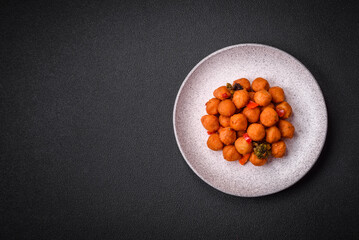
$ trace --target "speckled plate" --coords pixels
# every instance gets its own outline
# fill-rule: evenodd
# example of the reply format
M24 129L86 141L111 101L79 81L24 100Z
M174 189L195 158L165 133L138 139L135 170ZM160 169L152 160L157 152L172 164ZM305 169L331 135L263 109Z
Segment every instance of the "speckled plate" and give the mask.
M174 106L173 119L174 131L179 148L184 158L193 171L203 180L213 187L225 193L237 196L248 197L262 196L278 192L294 184L308 172L314 164L319 156L325 141L327 130L327 113L324 98L320 88L313 76L297 59L285 52L273 47L257 44L240 44L221 49L206 57L193 68L184 81L178 93ZM203 127L200 120L202 116L206 115L205 104L212 97L215 89L242 77L247 78L252 82L256 77L262 77L268 80L270 86L279 86L284 89L287 101L292 105L293 115L288 119L296 128L295 136L291 139L286 139L287 149L286 156L280 159L269 158L268 163L260 167L256 167L249 162L243 166L237 161L229 162L223 159L222 151L213 151L207 148L206 144L208 137L207 131Z

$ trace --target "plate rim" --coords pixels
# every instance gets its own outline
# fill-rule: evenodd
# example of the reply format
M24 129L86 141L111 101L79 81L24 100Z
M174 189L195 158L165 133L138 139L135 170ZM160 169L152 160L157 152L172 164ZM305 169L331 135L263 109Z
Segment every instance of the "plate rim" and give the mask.
M187 164L198 177L210 186L215 189L223 193L233 196L250 198L255 197L259 197L271 195L282 191L289 188L294 185L302 179L313 167L318 160L326 142L328 130L328 115L327 108L323 92L319 84L316 79L306 66L300 61L296 58L290 54L278 48L264 44L256 43L243 43L239 44L232 45L219 49L203 58L200 62L197 63L187 75L181 85L177 93L174 105L172 117L173 123L173 128L177 145L180 151L182 156ZM325 126L325 134L323 140L320 145L320 149L317 153L314 160L309 168L295 181L291 184L281 189L268 193L250 196L239 195L227 192L214 186L203 177L196 170L188 160L184 153L179 141L176 129L176 122L175 117L179 96L189 78L198 67L204 62L210 58L222 52L230 49L245 46L256 46L270 48L285 54L291 57L303 67L309 74L313 79L319 90L321 94L321 98L323 99L324 107L325 119L326 117Z

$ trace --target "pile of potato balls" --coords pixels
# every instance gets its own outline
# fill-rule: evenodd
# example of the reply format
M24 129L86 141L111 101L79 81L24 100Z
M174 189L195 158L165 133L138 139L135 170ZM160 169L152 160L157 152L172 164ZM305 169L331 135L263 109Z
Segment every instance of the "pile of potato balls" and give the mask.
M283 139L293 137L295 129L293 125L286 120L292 115L292 108L285 100L285 95L283 89L277 86L271 87L266 79L262 78L256 78L251 84L247 78L242 78L235 81L231 84L217 88L213 93L215 98L210 99L206 104L206 110L208 114L201 118L202 125L208 131L209 137L207 143L208 148L215 151L223 150L223 156L226 161L238 161L243 165L249 160L254 166L261 166L265 164L270 155L276 158L282 158L286 151L286 145Z

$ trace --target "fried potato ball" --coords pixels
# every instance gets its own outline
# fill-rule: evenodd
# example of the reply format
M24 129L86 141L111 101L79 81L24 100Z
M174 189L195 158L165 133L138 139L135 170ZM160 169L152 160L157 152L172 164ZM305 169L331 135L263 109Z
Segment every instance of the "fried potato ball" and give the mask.
M249 80L245 78L240 78L242 79L235 80L233 83L233 85L236 83L240 84L242 87L248 91L250 90L250 84Z
M249 96L248 92L244 89L243 90L239 90L234 93L232 101L234 102L235 106L239 109L244 107L248 104L249 100Z
M234 161L238 160L242 157L241 154L239 154L234 145L228 145L223 148L223 156L225 160L230 161Z
M253 108L251 109L247 107L245 107L242 112L246 117L248 121L248 122L253 123L258 122L260 114L260 110L259 107Z
M257 157L254 153L252 153L249 159L252 164L256 166L260 166L264 165L267 161L267 159L261 159Z
M251 153L253 150L252 143L248 143L244 138L245 137L242 137L238 138L235 142L235 147L238 152L243 155L249 153Z
M284 101L285 97L283 89L277 86L276 87L272 87L267 91L271 94L272 98L272 101L275 103L280 103Z
M247 119L244 114L239 113L234 115L230 118L230 127L237 131L242 130L246 130L248 124Z
M225 117L227 116L220 115L219 118L219 122L221 126L225 127L229 127L230 125L230 117Z
M249 96L251 101L255 101L254 98L255 92L248 92Z
M275 107L273 103L270 103L269 105L261 107L261 112L266 108L268 107L274 109Z
M219 150L223 149L224 144L221 141L219 137L219 134L215 133L210 135L207 141L207 144L208 148L215 151L219 151Z
M280 142L273 143L271 149L272 155L277 158L279 158L283 157L286 151L286 145L284 141L278 141Z
M244 130L239 130L241 131L237 131L237 138L241 137L247 132Z
M269 84L267 80L263 78L259 77L260 78L256 78L252 83L252 89L256 92L262 90L268 90L269 88Z
M224 128L222 128L218 131L219 133L220 140L226 145L230 145L234 143L236 139L236 132L232 129L228 127Z
M236 108L233 102L229 99L224 99L226 100L221 101L218 106L218 110L219 114L223 115L224 116L229 117L233 115L235 113L236 109Z
M290 105L286 102L285 101L281 103L276 106L276 109L279 110L284 110L284 115L280 118L282 119L286 119L290 117L292 113L292 109Z
M280 130L275 126L273 126L267 129L266 130L266 140L268 143L272 143L276 142L280 140L281 136Z
M278 126L281 133L281 136L284 138L292 138L294 134L295 129L293 125L289 122L285 120L279 120L279 122Z
M225 160L230 161L240 160L240 162L249 159L252 164L256 166L261 166L267 163L267 158L263 159L258 157L268 157L268 150L275 158L280 158L284 156L286 152L286 145L282 138L293 138L295 129L291 123L285 120L292 115L292 107L285 100L285 94L283 89L277 86L271 87L266 79L259 77L254 80L252 84L245 78L236 79L232 84L233 88L227 89L230 85L218 87L213 93L215 98L211 98L206 104L206 111L208 115L202 116L201 120L202 124L210 135L207 141L208 148L215 151L223 150L223 156ZM249 100L253 101L248 106ZM246 156L245 160L242 156Z
M216 98L213 98L209 100L206 104L206 110L209 115L214 115L218 114L218 106L221 101L220 100Z
M221 100L227 99L227 98L231 97L231 93L229 91L226 86L222 86L218 88L213 92L213 95L217 98Z
M270 108L265 108L260 115L260 121L264 126L269 127L270 127L277 123L279 119L277 112L274 109Z
M265 129L263 125L258 123L253 123L248 127L247 132L250 138L254 141L261 141L265 136Z
M219 121L217 117L213 115L206 115L201 118L201 120L202 124L206 130L208 130L210 132L216 132L219 128Z
M270 93L268 91L264 90L260 90L256 92L254 96L254 99L257 104L261 106L266 106L270 104L272 99L272 97Z

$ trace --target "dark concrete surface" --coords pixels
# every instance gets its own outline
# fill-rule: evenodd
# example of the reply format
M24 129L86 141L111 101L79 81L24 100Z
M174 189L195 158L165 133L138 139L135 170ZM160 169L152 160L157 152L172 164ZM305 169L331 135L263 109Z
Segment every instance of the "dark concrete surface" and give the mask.
M355 1L282 1L275 1L61 1L2 1L0 5L0 117L1 121L0 130L0 239L359 239L359 161L358 156L359 108L359 46L359 6ZM328 135L323 152L314 167L299 183L277 194L259 198L238 198L221 193L200 180L185 163L175 141L172 123L172 112L177 91L188 72L204 57L221 48L240 43L262 43L282 49L299 59L314 75L323 91L328 109L329 122Z

